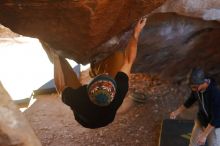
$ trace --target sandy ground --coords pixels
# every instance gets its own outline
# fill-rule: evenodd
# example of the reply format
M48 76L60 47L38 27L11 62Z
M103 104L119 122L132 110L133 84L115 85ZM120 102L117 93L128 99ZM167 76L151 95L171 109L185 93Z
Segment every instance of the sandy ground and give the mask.
M119 111L120 111L113 123L103 128L93 130L84 128L75 121L71 110L61 102L60 98L56 94L39 96L37 101L27 110L24 112L33 127L43 146L156 146L158 145L162 120L169 118L169 113L184 101L184 98L189 94L189 90L182 85L172 85L154 78L148 76L144 74L131 75L130 88L129 93ZM188 119L193 119L194 115L190 113L197 109L193 108L180 116L179 118ZM130 99L136 95L141 96L146 98L145 103L135 103Z

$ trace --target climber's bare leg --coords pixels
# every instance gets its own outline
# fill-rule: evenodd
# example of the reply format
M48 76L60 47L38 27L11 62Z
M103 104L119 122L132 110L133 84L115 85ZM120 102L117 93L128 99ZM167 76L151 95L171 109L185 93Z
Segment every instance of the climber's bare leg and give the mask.
M57 55L58 54L54 54L53 60L54 66L54 79L57 91L60 94L65 88L66 87L71 87L75 89L81 86L81 84L78 78L77 77L76 73L75 73L70 65L65 58L62 57Z
M96 63L97 64L91 64L91 71L93 75L92 75L93 77L100 74L106 73L113 77L115 77L115 76L120 69L123 64L124 60L123 62L123 51L116 51L116 52L109 56L105 59L101 61Z
M81 84L78 79L77 76L70 65L65 58L62 57L57 54L55 50L50 47L46 42L40 40L42 46L47 54L49 59L54 65L54 79L57 91L60 94L63 90L64 88L68 86L68 87L77 88L81 86Z
M106 62L108 67L106 68L108 69L106 69L110 76L115 77L118 72L119 72L121 67L122 67L124 61L124 57L123 53L124 55L123 51L117 51L112 55L110 56Z

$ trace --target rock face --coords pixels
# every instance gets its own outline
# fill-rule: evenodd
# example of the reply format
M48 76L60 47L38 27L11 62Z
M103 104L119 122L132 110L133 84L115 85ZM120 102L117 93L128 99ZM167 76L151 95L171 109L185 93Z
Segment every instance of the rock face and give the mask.
M81 0L69 0L61 1L57 0L55 1L45 0L39 1L35 0L30 2L14 2L6 0L0 2L0 23L5 26L10 28L14 32L27 36L35 37L47 43L56 50L58 50L61 55L71 58L80 63L88 63L90 58L95 55L100 51L97 47L102 43L126 29L138 18L143 15L150 12L161 5L166 0L154 0L142 1L136 0L132 1L128 0L93 0L89 1ZM115 50L107 50L110 52Z
M199 66L204 68L208 75L213 76L220 82L220 68L218 67L220 54L220 42L218 41L220 38L220 23L216 21L206 21L199 18L194 18L186 16L180 15L171 12L169 13L156 13L152 14L148 17L148 21L141 34L138 44L138 51L137 58L133 67L133 72L140 73L146 72L154 75L158 75L162 78L168 79L172 81L177 82L185 81L191 69L196 66ZM102 45L100 50L107 50L107 48L111 48L123 49L126 45L129 38L131 34L131 30L126 32L122 35L114 37L111 41L116 43L105 43L108 45ZM100 52L100 56L96 56L96 60L101 60L102 56L102 52Z
M218 67L220 54L219 50L220 46L219 40L220 36L220 22L219 24L220 17L219 13L220 1L216 0L166 0L152 0L148 1L140 0L136 0L132 1L128 0L96 0L86 1L82 0L72 1L52 1L47 0L27 2L13 2L5 0L0 2L0 23L17 33L28 36L36 37L47 44L51 48L55 49L61 56L67 57L73 59L79 63L85 64L91 62L101 62L108 56L117 50L123 50L125 47L130 36L136 19L149 14L148 22L141 35L138 44L138 54L137 59L133 68L133 72L145 72L159 75L167 79L177 82L185 80L192 67L197 66L203 67L209 74L215 76L220 82L220 68Z
M14 33L7 28L1 25L0 26L0 38L5 38L10 37L11 38L15 37L19 37L19 35L15 33Z
M204 68L208 73L210 75L218 76L217 78L219 79L220 68L216 65L220 63L219 59L220 55L220 42L218 41L220 38L220 23L213 21L206 21L189 17L178 15L174 13L158 13L153 15L149 18L148 25L144 29L140 38L139 45L138 56L133 70L136 72L146 72L154 74L159 74L161 77L170 78L173 80L178 81L185 79L191 68L195 66L200 66Z
M168 0L155 12L175 12L181 15L189 16L194 17L201 18L205 20L216 20L220 21L220 1L216 0L177 0Z
M0 118L0 146L41 146L41 144L34 132L30 126L28 122L25 118L20 112L17 107L13 104L11 99L10 97L3 87L1 83L0 84Z

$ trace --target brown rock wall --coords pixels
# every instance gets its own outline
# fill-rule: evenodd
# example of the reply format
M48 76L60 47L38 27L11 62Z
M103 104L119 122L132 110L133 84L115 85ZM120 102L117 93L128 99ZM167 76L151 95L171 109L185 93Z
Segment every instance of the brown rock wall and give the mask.
M166 1L163 6L154 11L150 14L150 12L161 5L164 1L163 0L137 1L122 0L88 1L83 0L75 1L51 1L47 0L26 2L24 1L14 2L7 0L0 2L0 23L8 27L19 34L36 37L47 43L52 48L56 50L61 55L73 59L79 63L85 64L93 61L98 63L117 50L123 50L126 46L128 40L130 36L136 19L149 13L149 20L141 35L138 44L138 54L137 59L133 68L133 72L145 72L159 75L166 78L172 77L172 80L177 81L185 80L187 74L193 66L199 65L203 67L212 75L218 78L220 70L218 67L219 61L217 58L219 58L219 30L220 24L215 21L204 21L207 20L218 20L218 10L219 2L214 0L194 1L186 0ZM177 12L175 13L167 13L169 12Z
M9 95L0 82L0 118L0 146L41 146L41 144L28 122L24 116L19 110L13 103Z
M63 1L51 1L47 0L37 1L25 1L13 2L8 0L0 1L0 23L17 33L27 36L35 37L47 43L62 55L73 59L80 63L88 63L90 57L100 51L95 48L115 35L116 35L129 27L136 19L160 6L165 0L134 1L126 0L99 0L87 1L83 0L75 1L71 1L67 0Z

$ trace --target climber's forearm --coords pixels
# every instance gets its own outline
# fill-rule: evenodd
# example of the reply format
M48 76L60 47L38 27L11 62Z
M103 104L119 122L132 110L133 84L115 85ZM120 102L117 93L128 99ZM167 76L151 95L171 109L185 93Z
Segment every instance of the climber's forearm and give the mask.
M131 37L125 50L125 57L124 55L125 59L125 63L132 64L133 64L134 60L135 61L137 54L137 44L138 38L135 38L133 34L132 37Z

